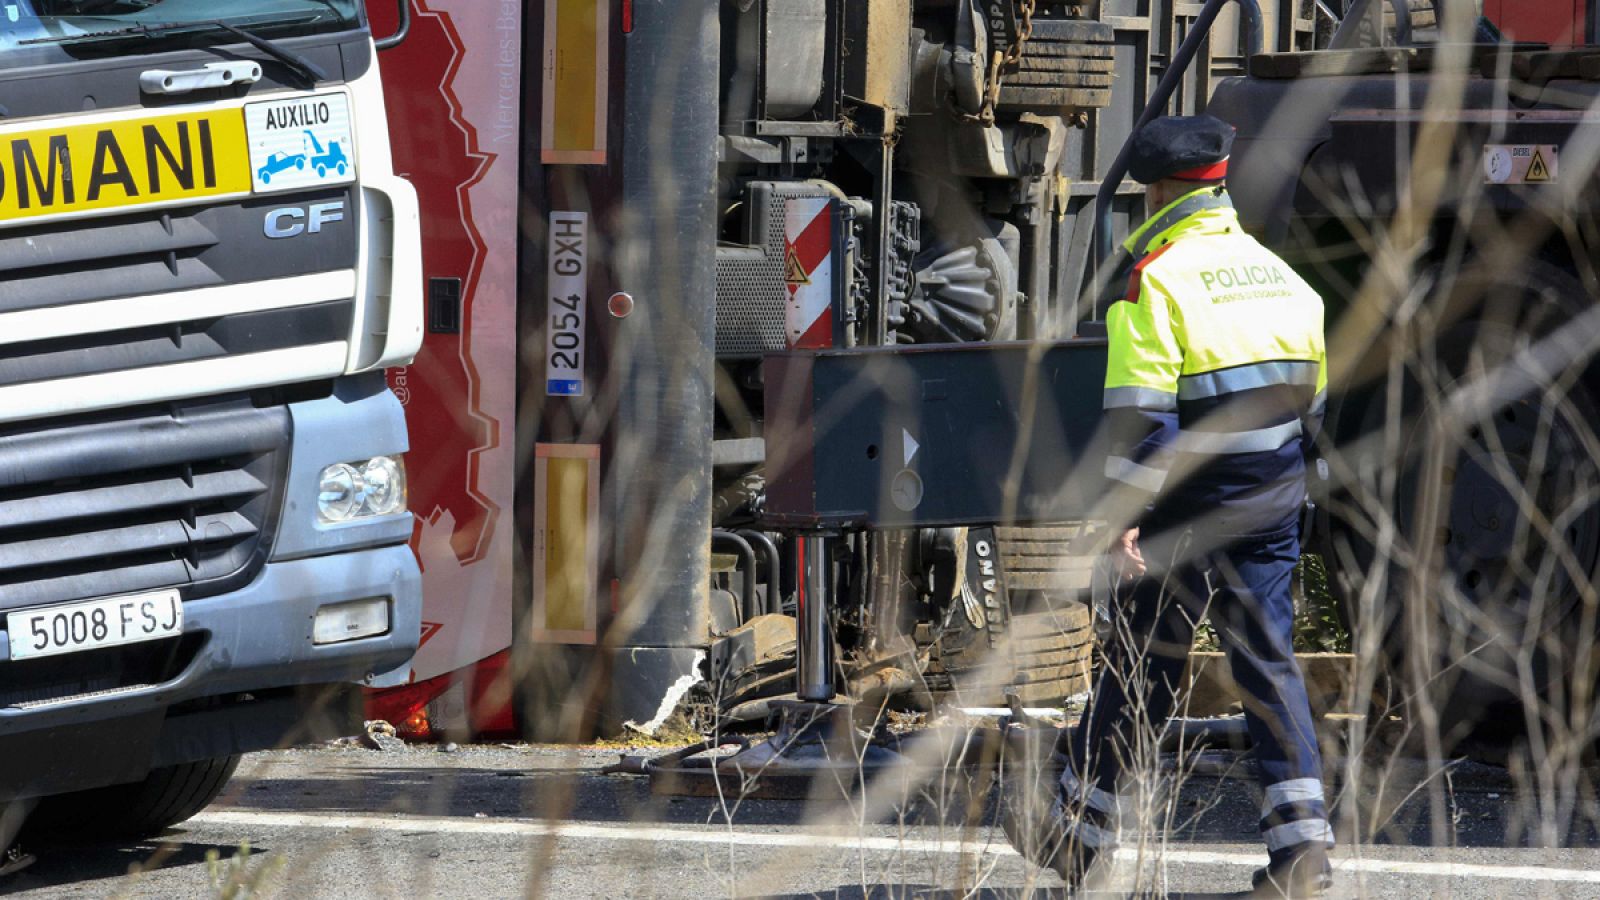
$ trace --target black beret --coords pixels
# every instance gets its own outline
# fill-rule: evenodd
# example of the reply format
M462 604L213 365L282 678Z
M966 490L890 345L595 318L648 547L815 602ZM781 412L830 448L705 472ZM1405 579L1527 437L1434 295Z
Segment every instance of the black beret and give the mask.
M1225 173L1225 165L1219 167L1229 156L1235 133L1232 126L1212 116L1203 114L1195 116L1163 116L1150 121L1133 136L1129 162L1129 174L1137 182L1148 184L1167 178L1179 177L1185 180L1204 181L1220 180Z

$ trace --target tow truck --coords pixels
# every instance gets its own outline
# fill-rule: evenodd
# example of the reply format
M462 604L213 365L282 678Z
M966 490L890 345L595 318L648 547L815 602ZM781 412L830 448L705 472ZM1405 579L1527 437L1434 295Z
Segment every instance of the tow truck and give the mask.
M359 729L359 688L402 680L419 639L420 584L406 502L406 422L383 371L411 360L422 334L416 191L393 173L376 51L398 44L404 27L376 41L357 0L7 0L0 24L0 565L0 848L10 845L17 824L72 835L153 833L198 811L220 792L243 752ZM351 147L348 165L318 176L299 153L306 129L330 147Z
M337 140L330 141L325 148L314 132L306 129L305 133L306 139L311 145L314 151L309 160L310 165L314 168L320 178L325 178L331 169L338 176L345 176L349 163L341 144Z

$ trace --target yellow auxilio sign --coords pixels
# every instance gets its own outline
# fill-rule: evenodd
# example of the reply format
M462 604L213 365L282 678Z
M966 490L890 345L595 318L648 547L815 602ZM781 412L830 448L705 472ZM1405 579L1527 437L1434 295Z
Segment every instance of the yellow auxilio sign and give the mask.
M239 108L222 109L90 123L26 128L0 133L0 224L81 212L139 207L234 194L248 194L252 188L244 118Z

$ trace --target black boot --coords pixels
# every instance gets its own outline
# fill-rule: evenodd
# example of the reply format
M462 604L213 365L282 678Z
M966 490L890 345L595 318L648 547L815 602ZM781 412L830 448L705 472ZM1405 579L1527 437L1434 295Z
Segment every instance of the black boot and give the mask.
M1257 870L1252 879L1252 896L1260 898L1290 898L1295 899L1324 897L1332 885L1332 868L1324 852L1309 852Z
M1010 843L1024 858L1038 866L1055 871L1069 888L1085 886L1098 858L1096 850L1083 844L1073 825L1069 823L1061 805L1053 804L1051 810L1043 816L1027 817L1007 806L1002 815L1002 827Z
M23 870L35 861L35 857L20 849L15 840L25 822L38 803L37 797L23 799L0 802L0 877L14 874Z
M1066 758L1055 753L1039 770L1019 772L1007 780L1005 801L1002 805L1001 824L1010 844L1027 860L1041 867L1055 871L1069 887L1084 886L1094 868L1098 855L1095 849L1084 844L1082 831L1099 828L1094 811L1081 809L1081 804L1068 804L1059 780Z
M36 857L24 851L17 845L13 845L0 856L0 877L12 875L25 869L36 861Z

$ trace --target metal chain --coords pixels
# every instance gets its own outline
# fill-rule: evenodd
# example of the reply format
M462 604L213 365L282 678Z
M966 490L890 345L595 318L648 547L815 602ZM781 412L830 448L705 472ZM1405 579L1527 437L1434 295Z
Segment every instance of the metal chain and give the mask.
M1021 0L1020 6L1021 14L1016 40L1003 51L997 50L992 53L986 80L986 91L980 111L976 115L966 114L961 117L967 121L976 121L987 127L995 123L995 110L1001 85L1001 69L1020 63L1025 45L1031 36L1037 0Z
M1022 0L1021 7L1022 14L1016 41L1007 51L1005 63L1009 65L1020 63L1024 46L1031 37L1033 22L1033 15L1035 11L1037 0Z

